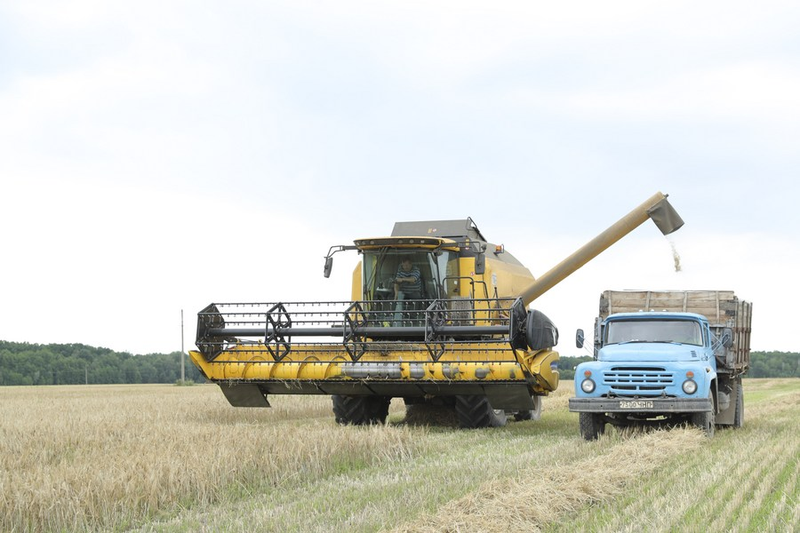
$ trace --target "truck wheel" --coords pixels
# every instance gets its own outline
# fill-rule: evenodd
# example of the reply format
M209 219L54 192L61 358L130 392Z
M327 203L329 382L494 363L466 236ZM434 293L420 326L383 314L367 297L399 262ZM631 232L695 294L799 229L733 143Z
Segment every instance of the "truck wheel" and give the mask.
M741 378L738 378L736 386L737 388L737 398L735 408L734 418L733 425L734 428L741 428L743 425L744 414L743 395L743 388Z
M704 430L707 437L713 437L715 430L715 413L716 409L713 396L713 392L709 392L709 398L711 402L712 408L710 412L692 413L691 420L692 425L696 426Z
M541 396L533 395L532 398L535 406L534 409L530 410L519 411L514 414L515 421L534 420L539 420L541 417L542 403Z
M363 425L384 424L387 416L390 402L390 398L379 396L354 396L332 395L334 415L337 423L345 425Z
M497 410L493 409L487 397L478 395L463 395L457 396L455 406L460 428L474 428L501 427L506 425L507 419L505 412L501 410Z
M600 435L604 434L605 426L605 422L603 419L603 415L599 413L587 413L581 412L579 415L579 424L581 436L588 441L596 440Z

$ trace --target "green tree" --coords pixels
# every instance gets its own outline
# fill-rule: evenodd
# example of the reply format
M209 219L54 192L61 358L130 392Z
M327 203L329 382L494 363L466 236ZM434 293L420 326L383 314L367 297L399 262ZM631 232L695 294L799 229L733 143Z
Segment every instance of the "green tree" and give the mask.
M575 371L576 366L583 362L592 360L592 357L588 356L580 356L576 357L562 356L559 360L558 367L560 380L564 380L565 381L574 379Z

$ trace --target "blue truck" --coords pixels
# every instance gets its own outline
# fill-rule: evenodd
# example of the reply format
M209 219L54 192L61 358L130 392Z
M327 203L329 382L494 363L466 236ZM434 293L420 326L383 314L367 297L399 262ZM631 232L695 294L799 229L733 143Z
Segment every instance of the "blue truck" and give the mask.
M732 291L626 291L603 291L594 333L594 360L579 364L575 372L575 396L569 400L569 410L579 413L580 434L587 440L594 440L604 433L607 424L622 427L637 425L669 426L687 423L701 427L710 438L717 426L741 427L744 420L742 376L748 371L752 305L737 298ZM579 329L576 334L576 347L583 348L585 334Z

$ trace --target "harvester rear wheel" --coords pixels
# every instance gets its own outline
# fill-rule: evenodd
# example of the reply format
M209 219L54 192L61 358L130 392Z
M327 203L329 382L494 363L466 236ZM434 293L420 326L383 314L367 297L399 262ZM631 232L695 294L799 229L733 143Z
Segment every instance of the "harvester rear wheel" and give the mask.
M605 422L601 413L595 413L579 412L579 424L581 436L586 440L590 441L598 439L600 435L604 434L605 428Z
M363 425L384 424L386 420L391 399L386 397L378 396L354 396L332 395L334 415L337 423L345 425Z
M456 396L456 401L455 405L460 427L465 428L501 427L506 425L507 419L505 412L501 410L497 410L493 409L487 397L478 395L465 395L461 396Z

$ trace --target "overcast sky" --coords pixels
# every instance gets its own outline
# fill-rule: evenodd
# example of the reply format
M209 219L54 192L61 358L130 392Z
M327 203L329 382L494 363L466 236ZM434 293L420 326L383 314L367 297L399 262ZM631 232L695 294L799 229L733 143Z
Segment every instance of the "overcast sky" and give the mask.
M800 6L797 2L423 2L173 1L0 1L0 244L0 339L36 343L81 343L137 353L178 351L181 346L181 309L185 314L185 348L193 347L197 312L210 302L346 300L356 256L338 254L331 279L322 278L323 258L330 246L390 233L395 221L473 218L489 241L502 243L537 277L657 191L666 193L687 224L667 239L649 222L532 304L552 318L561 331L560 353L579 356L572 340L576 327L591 330L599 296L604 289L727 289L754 304L753 350L800 351L795 306L800 300L800 215L797 210L800 172ZM681 272L674 269L673 249L680 255Z

